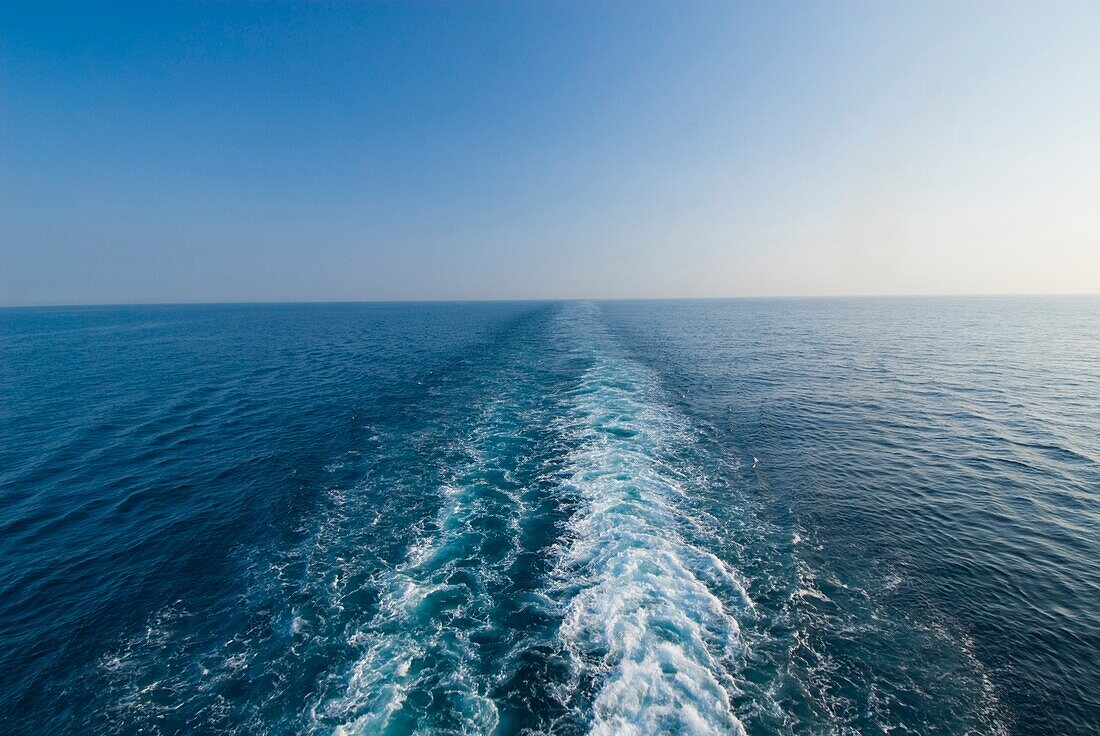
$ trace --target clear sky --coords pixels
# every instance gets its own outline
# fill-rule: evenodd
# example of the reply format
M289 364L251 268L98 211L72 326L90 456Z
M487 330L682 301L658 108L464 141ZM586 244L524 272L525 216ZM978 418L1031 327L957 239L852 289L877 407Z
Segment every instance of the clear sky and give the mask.
M6 2L0 8L0 304L220 301L1100 292L1100 3L829 2L715 4L441 4Z

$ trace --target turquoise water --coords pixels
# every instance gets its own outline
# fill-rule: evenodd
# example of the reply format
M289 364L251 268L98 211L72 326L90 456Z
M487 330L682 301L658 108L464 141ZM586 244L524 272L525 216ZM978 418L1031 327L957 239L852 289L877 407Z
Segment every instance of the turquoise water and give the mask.
M221 306L0 310L0 722L2 733L473 734L1088 734L1100 726L1100 298L1017 298Z

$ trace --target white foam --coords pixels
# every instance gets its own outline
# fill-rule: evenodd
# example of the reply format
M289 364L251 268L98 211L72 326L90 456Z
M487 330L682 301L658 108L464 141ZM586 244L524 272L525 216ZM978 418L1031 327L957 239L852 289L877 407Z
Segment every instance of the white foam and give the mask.
M437 597L453 596L456 615L466 616L486 605L481 594L466 587L449 584L445 581L454 568L449 549L468 529L476 502L476 490L447 485L440 491L445 500L437 522L439 533L411 544L406 562L391 573L379 604L380 612L367 630L354 632L348 642L364 648L363 654L354 665L342 697L325 705L318 717L339 722L335 735L383 733L403 706L410 691L417 688L426 668L445 670L449 688L462 703L456 710L469 720L468 731L489 734L497 723L496 706L484 695L468 665L477 656L466 634L450 630L436 617ZM478 571L481 576L492 572Z
M314 708L313 724L336 724L333 732L340 735L380 733L408 726L395 720L406 707L409 695L442 682L448 698L450 723L461 733L491 734L499 722L497 707L487 693L488 685L477 671L478 654L470 634L490 626L485 617L493 605L491 590L499 586L500 577L514 560L518 543L513 533L511 551L494 561L481 558L487 533L479 527L486 518L503 519L516 532L524 507L519 496L486 480L486 469L510 483L508 470L495 466L492 452L486 449L506 433L513 409L502 398L489 402L461 446L467 460L455 469L453 479L438 488L440 506L433 525L410 544L404 562L384 575L378 613L366 626L351 633L348 643L363 649L340 695ZM431 725L423 724L417 732L431 733ZM477 566L466 565L471 557L481 560ZM458 572L466 582L452 582Z
M609 345L592 346L592 365L574 396L571 420L580 446L571 459L568 489L581 499L581 508L568 525L569 544L562 552L555 574L562 596L568 600L559 636L581 677L596 675L600 687L591 706L591 734L702 734L745 733L730 700L736 689L732 674L740 644L735 608L752 606L733 571L712 554L688 542L681 533L680 507L684 493L677 480L683 469L670 466L661 458L685 425L676 414L661 404L654 379L641 366L615 354ZM585 323L581 332L592 335L594 326Z

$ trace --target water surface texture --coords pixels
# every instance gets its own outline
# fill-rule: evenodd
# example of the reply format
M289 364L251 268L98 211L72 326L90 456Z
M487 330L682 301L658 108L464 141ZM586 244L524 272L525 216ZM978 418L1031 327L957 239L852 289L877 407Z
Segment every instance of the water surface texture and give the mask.
M1084 297L143 307L0 310L0 732L7 734L1100 734L1100 299Z

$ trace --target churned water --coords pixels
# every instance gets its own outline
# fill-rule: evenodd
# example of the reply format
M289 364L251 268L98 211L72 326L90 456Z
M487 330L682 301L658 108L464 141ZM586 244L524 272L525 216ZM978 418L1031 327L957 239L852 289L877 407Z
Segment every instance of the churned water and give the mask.
M132 307L0 310L0 730L5 734L1100 734L1100 299L979 298L657 302Z

